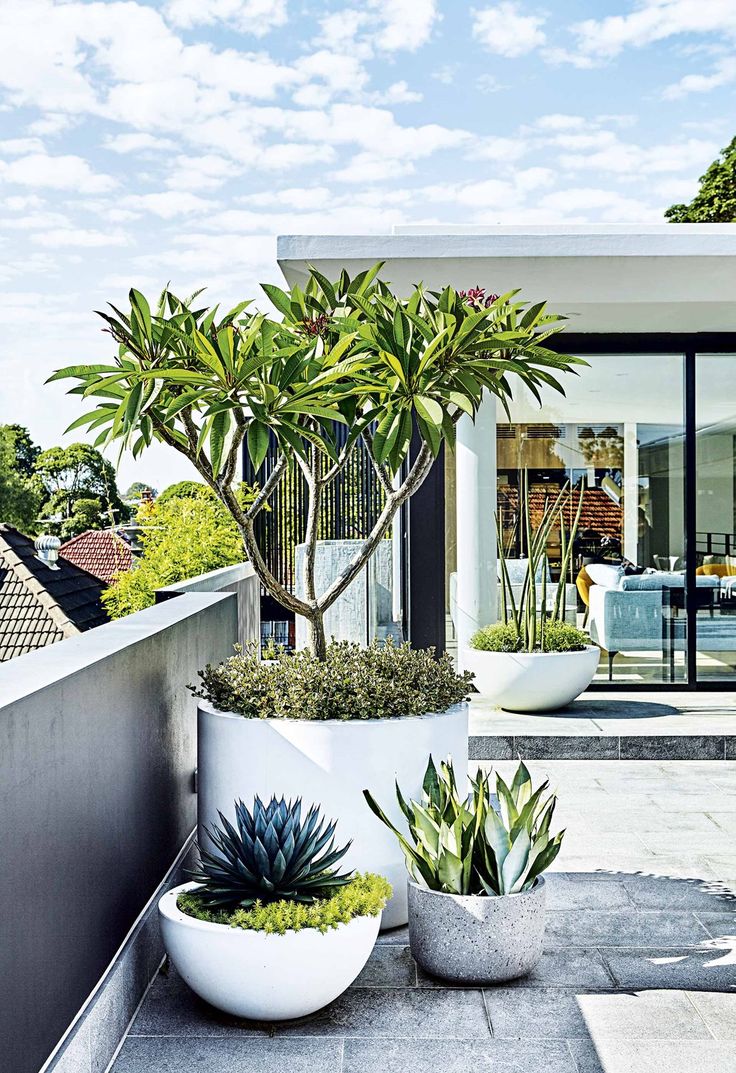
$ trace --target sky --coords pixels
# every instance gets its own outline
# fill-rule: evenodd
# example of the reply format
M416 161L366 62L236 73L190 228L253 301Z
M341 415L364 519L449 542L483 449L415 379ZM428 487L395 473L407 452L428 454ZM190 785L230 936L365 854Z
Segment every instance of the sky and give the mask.
M108 359L111 345L93 311L110 301L120 305L132 285L155 297L167 282L182 294L204 285L213 304L257 296L259 282L280 282L274 239L280 233L387 233L396 224L659 222L667 205L693 197L699 176L736 131L736 0L501 0L392 0L333 3L304 0L0 0L0 422L19 421L44 448L62 441L63 428L81 413L79 400L44 379L60 365ZM120 465L121 488L139 478L160 487L190 474L187 462L161 446Z

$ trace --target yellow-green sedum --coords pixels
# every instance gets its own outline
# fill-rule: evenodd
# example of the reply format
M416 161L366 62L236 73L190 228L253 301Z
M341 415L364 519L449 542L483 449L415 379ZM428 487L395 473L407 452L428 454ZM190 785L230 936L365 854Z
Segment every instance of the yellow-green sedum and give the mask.
M258 902L250 909L238 909L232 912L209 910L203 905L195 890L180 895L177 901L178 908L187 915L199 920L243 929L282 935L289 931L297 932L309 927L324 933L361 916L378 916L393 893L391 886L382 876L369 873L364 874L356 873L350 883L339 889L333 896L307 904L286 900L265 904Z

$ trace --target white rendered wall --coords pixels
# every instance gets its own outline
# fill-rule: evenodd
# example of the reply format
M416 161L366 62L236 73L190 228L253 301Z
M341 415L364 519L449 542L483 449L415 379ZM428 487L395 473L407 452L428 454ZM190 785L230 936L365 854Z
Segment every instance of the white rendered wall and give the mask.
M457 555L457 618L456 625L459 663L462 670L464 651L473 632L497 619L497 559L495 525L496 497L496 407L494 398L486 396L474 421L464 415L458 424L456 449Z

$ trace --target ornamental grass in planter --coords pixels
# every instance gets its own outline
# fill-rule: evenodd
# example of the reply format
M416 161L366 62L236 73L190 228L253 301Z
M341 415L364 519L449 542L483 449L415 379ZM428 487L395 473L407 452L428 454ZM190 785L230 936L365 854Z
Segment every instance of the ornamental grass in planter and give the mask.
M403 852L408 872L408 914L411 952L417 963L431 974L457 982L499 982L530 973L542 955L545 920L545 890L542 875L559 853L564 832L550 833L556 799L544 781L535 791L527 767L521 762L509 786L497 773L495 801L491 789L491 776L479 769L468 797L459 792L452 763L442 762L438 771L430 755L420 799L406 798L397 782L396 797L404 820L399 830L368 789L363 792L370 809L395 836Z
M286 793L318 801L355 836L345 860L352 868L384 875L396 890L383 915L383 928L407 923L403 857L392 836L373 822L360 790L368 784L388 798L397 777L411 794L420 792L427 753L452 757L459 771L468 768L467 702L473 675L456 673L450 657L389 642L364 648L345 642L332 642L321 660L307 650L263 664L255 648L242 649L219 666L205 668L196 694L200 698L198 721L198 804L200 844L208 848L208 830L217 820L220 810L228 816L236 797L264 796L276 780ZM398 806L391 812L396 823L400 821Z
M517 587L511 582L501 524L497 515L498 555L501 589L501 622L484 627L474 634L464 655L464 665L474 673L476 687L482 696L504 709L525 712L552 710L564 707L586 689L595 674L600 653L587 634L564 620L566 583L582 509L584 489L580 490L574 516L570 525L564 515L572 513L573 497L569 482L546 503L536 529L533 522L528 489L528 474L524 471L519 524L524 533L528 556L523 582ZM559 529L562 555L559 579L556 584L548 583L547 545L553 528Z
M235 824L220 814L220 824L209 831L212 850L203 849L192 881L167 892L159 902L162 935L167 952L180 975L199 996L229 1014L256 1020L279 1020L305 1016L332 1001L354 981L368 959L378 933L381 913L392 890L384 877L337 871L336 865L347 855L349 844L335 848L335 822L324 824L318 806L311 806L303 820L301 802L272 798L268 806L256 797L251 811L241 801L235 802Z

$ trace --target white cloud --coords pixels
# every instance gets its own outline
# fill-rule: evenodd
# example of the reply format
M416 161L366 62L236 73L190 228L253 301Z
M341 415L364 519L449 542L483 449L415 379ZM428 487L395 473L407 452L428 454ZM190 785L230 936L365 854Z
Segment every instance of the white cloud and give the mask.
M384 91L373 94L372 99L375 104L393 104L416 103L423 99L422 93L410 89L406 80L401 80L392 84Z
M511 137L487 136L474 139L469 149L468 155L473 159L492 161L497 164L509 164L517 161L531 149L531 144L528 139L523 136Z
M13 195L3 198L0 202L0 207L12 212L25 211L41 208L44 204L43 199L36 195Z
M78 247L87 248L128 245L129 239L125 233L118 231L85 229L77 227L65 227L39 231L32 235L33 242L44 247L57 249Z
M694 138L676 141L668 144L648 145L643 146L632 143L625 143L612 136L607 146L589 153L563 153L560 158L561 164L574 171L586 169L621 175L632 181L641 175L694 171L700 172L711 160L719 148L715 143Z
M440 16L436 0L368 0L368 6L379 21L379 27L373 40L379 49L388 51L405 50L413 51L421 47L429 41L434 27Z
M504 0L495 6L471 10L473 24L472 28L473 36L489 51L507 58L515 58L525 54L543 45L547 39L542 27L546 21L546 16L542 14L526 14L519 5L511 0Z
M475 83L476 88L482 93L487 94L492 94L503 90L509 88L508 84L502 83L496 76L489 73L484 73L477 77Z
M28 129L29 134L41 136L51 136L59 134L74 126L77 121L75 117L67 114L50 112L29 124Z
M45 151L42 141L38 138L32 137L27 138L20 138L0 140L0 154L5 156L26 154Z
M539 117L534 124L538 129L555 131L562 130L571 130L583 128L588 125L588 122L583 116L560 113L553 113Z
M60 155L54 156L43 153L33 153L15 160L11 163L0 162L0 181L33 187L44 187L60 190L72 190L82 193L97 193L106 192L118 185L112 177L102 174L95 173L86 160L76 155Z
M210 25L221 21L241 32L261 36L287 22L287 0L169 0L164 9L165 15L169 21L184 28L190 28L197 25Z
M439 66L432 73L432 77L437 81L444 85L451 85L455 82L459 69L459 65L447 63Z
M321 32L317 41L334 49L338 42L340 50L363 59L369 59L375 51L382 52L415 51L427 44L441 18L436 0L363 0L361 8L345 8L322 17L320 21Z
M326 185L308 188L289 188L277 190L267 190L237 198L238 202L256 207L287 207L299 210L306 210L319 209L330 205L330 190Z
M640 48L671 37L683 34L711 34L736 36L736 4L731 0L643 0L635 10L626 15L613 15L598 19L586 19L572 26L571 31L577 40L578 51L586 55L603 59L615 56L628 47Z
M141 210L152 214L166 220L194 213L202 213L211 209L213 202L186 191L169 190L160 192L140 195L130 195L122 199L122 205L133 210Z
M413 164L409 161L402 161L398 159L387 159L368 152L356 154L346 166L336 171L333 176L336 180L347 183L378 182L396 178L410 174L415 170Z
M179 155L174 158L171 171L166 179L166 186L176 190L207 190L219 188L239 171L228 158L213 154L204 154L197 156Z
M736 57L726 57L718 62L709 74L688 74L675 83L668 85L663 91L663 98L668 99L677 99L692 93L705 93L729 84L736 82Z
M119 154L152 151L161 151L173 148L175 143L167 139L156 137L148 133L142 132L140 133L122 133L106 137L103 143L104 148Z
M39 210L27 212L21 216L8 217L3 220L3 225L6 230L17 230L23 233L38 230L47 230L71 227L71 221L68 215L57 212ZM6 204L11 201L14 199L7 199ZM19 201L29 199L15 199Z

